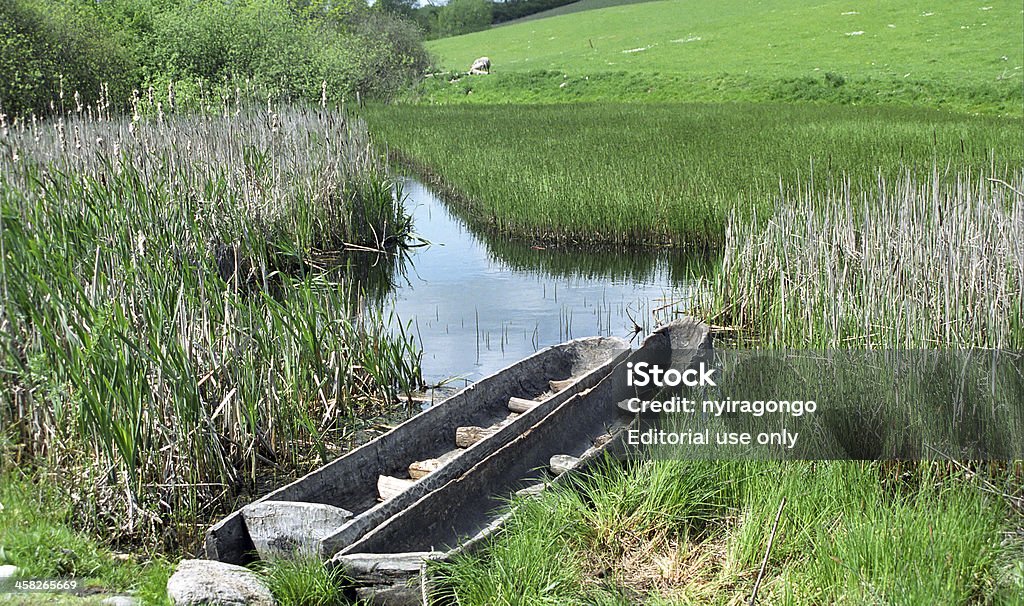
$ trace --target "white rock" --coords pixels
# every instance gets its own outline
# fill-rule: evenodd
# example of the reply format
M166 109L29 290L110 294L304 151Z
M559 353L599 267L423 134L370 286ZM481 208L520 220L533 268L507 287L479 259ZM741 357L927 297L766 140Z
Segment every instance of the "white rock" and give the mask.
M580 460L579 458L564 454L559 454L551 457L549 463L552 474L559 475L571 470L579 464Z
M112 596L104 599L100 602L103 606L139 606L140 603L138 599L128 596Z
M12 578L17 575L18 570L17 566L9 565L0 565L0 579Z
M179 563L176 571L168 581L167 588L169 598L175 606L275 606L275 601L270 591L255 573L243 567L210 560L184 560Z

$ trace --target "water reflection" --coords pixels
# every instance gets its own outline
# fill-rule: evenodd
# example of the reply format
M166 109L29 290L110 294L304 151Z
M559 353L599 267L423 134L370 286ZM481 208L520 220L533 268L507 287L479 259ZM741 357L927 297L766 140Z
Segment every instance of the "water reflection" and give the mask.
M675 251L571 251L555 248L541 248L479 236L468 228L436 195L419 182L407 180L404 189L417 233L432 244L410 251L404 277L384 304L411 330L423 346L423 377L430 383L454 377L470 382L508 365L538 349L571 338L595 335L631 337L651 329L657 316L667 317L675 304L685 304L690 290L684 277L704 268L706 261L694 261Z

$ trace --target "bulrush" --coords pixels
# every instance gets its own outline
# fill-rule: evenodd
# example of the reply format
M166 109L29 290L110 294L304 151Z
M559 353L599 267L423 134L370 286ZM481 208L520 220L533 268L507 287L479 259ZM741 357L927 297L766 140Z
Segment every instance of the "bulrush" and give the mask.
M384 251L402 244L410 223L360 122L331 118L323 108L263 107L238 102L229 117L166 112L151 90L131 95L131 115L108 118L102 110L74 111L17 128L5 121L3 144L17 151L0 156L0 427L12 428L20 452L60 471L82 489L79 506L87 524L114 529L121 537L194 539L194 522L254 483L264 471L297 472L330 456L329 448L344 447L353 417L394 405L396 391L412 389L419 381L418 351L395 321L359 306L374 291L355 268L378 257L350 257L341 268L316 270L351 247L376 250L393 272L393 258ZM168 109L180 102L170 88Z

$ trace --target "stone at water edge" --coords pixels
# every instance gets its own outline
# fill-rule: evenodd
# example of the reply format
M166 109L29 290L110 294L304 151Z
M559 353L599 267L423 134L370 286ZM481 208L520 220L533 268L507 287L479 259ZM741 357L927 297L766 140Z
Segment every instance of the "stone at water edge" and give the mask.
M255 573L243 567L210 560L182 560L174 573L168 581L167 588L168 595L174 606L275 606L276 602L268 588Z

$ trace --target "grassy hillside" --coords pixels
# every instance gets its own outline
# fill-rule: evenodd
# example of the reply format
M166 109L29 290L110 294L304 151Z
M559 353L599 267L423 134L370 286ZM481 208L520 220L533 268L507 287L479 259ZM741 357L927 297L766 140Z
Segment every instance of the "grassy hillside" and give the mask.
M443 68L463 71L481 54L491 57L495 75L471 79L473 95L467 95L466 78L451 86L436 80L429 89L435 100L507 101L639 98L702 100L767 98L778 100L812 98L862 103L872 101L872 93L884 100L1020 114L1024 73L1023 15L1019 2L938 3L931 1L888 3L829 0L811 5L795 0L760 2L732 0L710 3L670 0L617 6L526 22L431 43L429 47Z
M495 25L499 27L529 21L557 16L610 7L641 2L649 2L654 0L580 0L571 4L567 4L510 21L500 23Z

